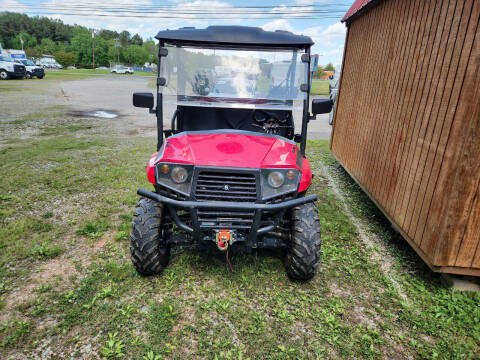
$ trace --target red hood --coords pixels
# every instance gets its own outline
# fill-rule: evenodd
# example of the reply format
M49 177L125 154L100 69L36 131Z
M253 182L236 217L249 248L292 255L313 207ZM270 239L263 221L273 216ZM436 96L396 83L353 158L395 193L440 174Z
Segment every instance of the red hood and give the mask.
M279 136L236 130L202 131L184 132L166 139L163 149L156 161L176 162L196 165L253 168L266 168L271 167L298 168L296 164L298 150L296 144Z

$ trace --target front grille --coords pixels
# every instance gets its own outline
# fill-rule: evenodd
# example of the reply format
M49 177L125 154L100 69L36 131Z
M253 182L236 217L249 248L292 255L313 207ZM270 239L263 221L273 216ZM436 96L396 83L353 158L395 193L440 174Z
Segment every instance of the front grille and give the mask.
M255 202L257 199L257 183L255 174L243 172L235 173L231 173L208 171L203 170L198 173L194 195L197 201L219 201L242 202ZM250 229L253 223L254 211L244 210L204 210L198 209L197 216L201 228L219 229L223 228L236 229L242 229L246 230Z
M255 202L257 198L257 194L256 175L249 173L227 173L207 171L200 171L197 178L195 193L195 198L199 201L222 201L245 202Z
M201 228L220 229L228 228L229 229L242 229L246 230L250 229L253 223L254 211L221 210L202 210L198 209L197 212L197 218Z

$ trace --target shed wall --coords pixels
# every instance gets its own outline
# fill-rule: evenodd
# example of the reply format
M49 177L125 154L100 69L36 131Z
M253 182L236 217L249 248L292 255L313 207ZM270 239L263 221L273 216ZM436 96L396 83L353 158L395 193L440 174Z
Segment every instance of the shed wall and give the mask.
M331 146L334 155L398 228L419 254L431 265L441 267L480 268L480 188L480 132L479 128L480 78L480 0L385 0L355 19L349 27Z

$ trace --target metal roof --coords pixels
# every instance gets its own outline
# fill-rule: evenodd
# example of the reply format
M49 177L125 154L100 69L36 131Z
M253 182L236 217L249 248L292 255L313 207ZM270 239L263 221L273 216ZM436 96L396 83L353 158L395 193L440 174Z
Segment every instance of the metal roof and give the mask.
M175 30L167 30L161 31L157 34L156 39L168 43L182 45L191 45L206 44L212 46L268 47L291 48L307 48L314 44L310 37L301 35L296 35L290 32L281 30L273 31L266 31L258 27L236 26L210 26L204 29L197 29L193 27L186 27Z
M345 22L350 23L353 19L355 17L372 6L379 2L381 0L355 0L355 1L342 19L341 22Z

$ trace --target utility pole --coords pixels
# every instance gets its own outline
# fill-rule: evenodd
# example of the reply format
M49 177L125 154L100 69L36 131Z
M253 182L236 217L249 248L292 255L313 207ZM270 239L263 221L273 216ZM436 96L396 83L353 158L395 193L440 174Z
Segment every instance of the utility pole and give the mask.
M113 39L117 42L116 43L115 45L117 49L117 66L119 63L119 47L120 47L118 42L119 42L120 39L118 38Z
M95 31L93 28L92 31L92 69L95 69L95 55L94 38Z
M23 44L24 46L24 41L21 33L20 35L20 39L22 50L23 51L24 49Z

